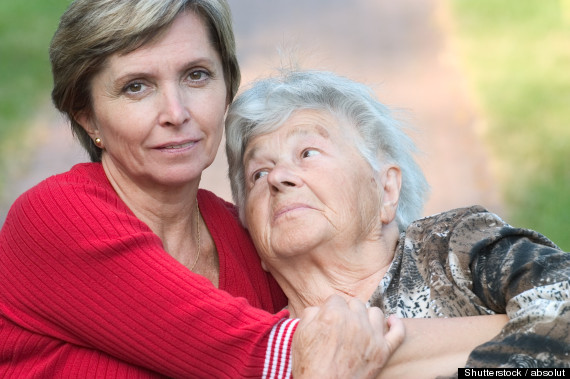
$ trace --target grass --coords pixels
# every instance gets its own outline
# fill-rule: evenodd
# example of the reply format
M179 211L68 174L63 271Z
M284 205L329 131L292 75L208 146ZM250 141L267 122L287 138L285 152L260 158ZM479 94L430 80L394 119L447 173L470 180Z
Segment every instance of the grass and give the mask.
M25 159L25 152L16 141L22 140L22 136L29 130L27 123L35 114L41 104L48 103L51 84L51 78L48 51L49 43L58 23L59 18L71 0L8 0L0 2L0 165L0 191L10 172L17 170L17 162Z
M570 250L570 171L570 161L570 0L480 0L474 1L450 0L457 44L479 106L486 120L485 137L498 164L497 170L507 209L506 220L514 225L531 228L543 233L565 250Z

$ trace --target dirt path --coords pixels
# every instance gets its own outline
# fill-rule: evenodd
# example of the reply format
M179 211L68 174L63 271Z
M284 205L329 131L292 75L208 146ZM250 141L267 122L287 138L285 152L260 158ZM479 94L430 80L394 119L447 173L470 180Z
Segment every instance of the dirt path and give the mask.
M448 18L444 0L353 0L349 4L343 0L298 0L276 3L263 0L229 0L234 16L234 23L244 84L273 72L292 57L304 68L314 68L331 70L372 86L381 100L391 107L406 110L408 122L416 128L412 136L423 153L420 162L432 187L432 193L424 213L429 214L454 207L478 203L500 213L501 205L492 177L487 155L476 129L478 117L469 100L466 84L456 63L455 55L448 38ZM60 123L55 115L51 114L40 118L48 120L36 126L40 143L36 146L27 173L10 182L4 204L0 205L0 224L4 222L7 207L20 193L49 175L67 170L73 163L85 160L85 156L72 142L68 128ZM225 156L221 148L219 155L211 168L204 173L201 187L210 189L226 199L231 200L226 174Z

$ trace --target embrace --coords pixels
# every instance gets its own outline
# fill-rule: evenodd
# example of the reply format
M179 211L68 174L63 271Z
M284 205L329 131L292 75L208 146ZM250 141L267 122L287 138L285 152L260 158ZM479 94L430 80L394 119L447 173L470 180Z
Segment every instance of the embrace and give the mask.
M69 119L71 128L91 159L32 187L14 202L0 231L0 377L161 378L243 378L385 377L454 375L458 367L568 366L570 256L535 231L514 228L477 205L418 220L428 185L412 157L413 145L387 111L362 85L326 72L297 72L259 82L234 100L241 81L230 10L226 0L73 0L63 15L49 48L53 79L52 102ZM225 126L234 205L199 187L202 173L214 161Z
M453 210L418 220L427 188L423 174L413 158L414 146L386 108L374 98L367 87L331 73L315 71L298 71L259 81L237 97L229 109L226 124L227 151L233 196L240 212L240 218L249 231L264 265L274 276L287 296L291 314L299 316L305 307L320 305L331 294L358 298L382 309L386 315L395 314L403 318L435 318L507 313L509 320L496 337L473 350L467 362L470 367L559 367L570 365L570 256L537 232L513 227L480 206Z

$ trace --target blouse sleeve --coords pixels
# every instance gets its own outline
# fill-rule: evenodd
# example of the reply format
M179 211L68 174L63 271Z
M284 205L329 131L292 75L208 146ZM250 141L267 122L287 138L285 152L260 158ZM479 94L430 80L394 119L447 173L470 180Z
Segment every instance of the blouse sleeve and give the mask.
M287 311L273 315L248 305L244 298L235 298L216 288L206 279L187 270L164 251L160 239L143 223L108 189L89 183L69 183L49 180L24 195L14 204L0 234L0 316L30 332L84 348L97 350L126 362L171 377L260 377L290 370L290 345L297 322L287 319Z
M473 292L482 300L486 307L498 313L506 313L510 319L499 335L492 340L478 347L471 353L466 367L569 367L570 363L570 254L559 250L550 240L534 231L511 227L493 214L485 212L466 218L463 225L477 242L470 251L470 267L473 279Z

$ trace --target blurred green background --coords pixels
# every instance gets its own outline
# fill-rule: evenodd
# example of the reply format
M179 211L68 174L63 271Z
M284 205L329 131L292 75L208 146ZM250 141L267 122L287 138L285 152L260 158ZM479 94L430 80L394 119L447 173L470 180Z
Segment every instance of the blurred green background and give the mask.
M493 166L500 181L501 195L506 208L503 216L509 223L534 229L549 237L565 250L570 250L570 233L566 232L570 224L570 102L570 0L443 0L451 15L452 24L452 39L461 59L461 64L472 91L472 96L484 122L484 139L492 155ZM48 57L48 45L61 14L70 0L11 0L0 2L0 190L16 171L24 168L31 148L27 142L34 137L28 135L34 117L49 104L49 92L51 84Z
M476 0L449 0L453 15L458 49L480 111L486 120L485 140L491 150L498 169L503 199L507 208L507 221L515 225L532 228L548 236L567 252L570 248L570 0L564 0Z
M50 106L51 76L48 53L48 47L52 36L56 29L60 16L70 2L69 0L27 0L21 1L9 0L0 2L0 195L7 182L14 179L19 172L26 169L26 164L33 150L33 136L30 131L33 118L42 110ZM5 197L0 196L0 201Z

